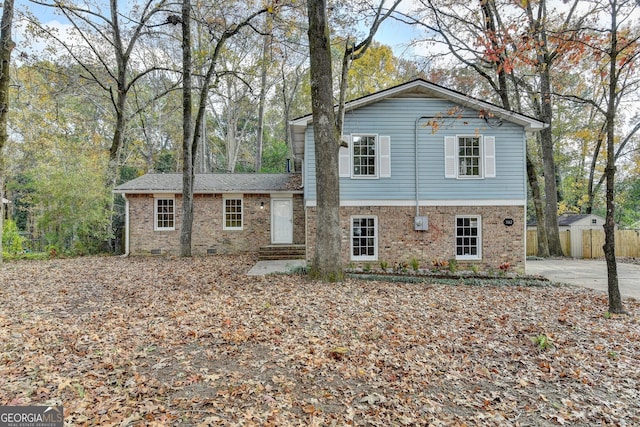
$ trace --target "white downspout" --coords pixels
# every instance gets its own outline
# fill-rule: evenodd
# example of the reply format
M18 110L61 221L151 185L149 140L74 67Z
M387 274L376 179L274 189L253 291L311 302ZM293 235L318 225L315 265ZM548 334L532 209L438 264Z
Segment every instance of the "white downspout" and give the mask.
M130 225L129 204L129 200L124 192L122 195L125 201L125 251L123 255L125 257L129 256L130 248L130 242L129 238L130 232Z

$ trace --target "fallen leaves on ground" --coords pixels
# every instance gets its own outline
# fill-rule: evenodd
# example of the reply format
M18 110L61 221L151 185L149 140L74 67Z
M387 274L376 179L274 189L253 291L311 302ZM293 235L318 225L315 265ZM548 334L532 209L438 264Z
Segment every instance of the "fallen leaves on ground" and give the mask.
M340 284L325 284L294 275L245 276L254 259L242 256L216 256L188 259L111 257L8 263L0 267L0 405L63 405L68 425L241 425L245 426L408 425L459 426L490 425L640 425L640 331L637 300L625 300L630 316L606 316L606 295L589 290L561 287L450 286L425 283L411 284L350 280Z

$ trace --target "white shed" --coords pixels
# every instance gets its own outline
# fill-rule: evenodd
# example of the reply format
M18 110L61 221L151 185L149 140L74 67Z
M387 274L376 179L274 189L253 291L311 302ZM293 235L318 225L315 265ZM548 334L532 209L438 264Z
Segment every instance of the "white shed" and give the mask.
M563 214L558 217L559 232L569 232L571 253L570 256L573 258L583 258L583 243L582 238L584 230L592 229L602 231L606 219L598 215L590 214ZM536 230L537 224L535 221L528 224L528 230Z

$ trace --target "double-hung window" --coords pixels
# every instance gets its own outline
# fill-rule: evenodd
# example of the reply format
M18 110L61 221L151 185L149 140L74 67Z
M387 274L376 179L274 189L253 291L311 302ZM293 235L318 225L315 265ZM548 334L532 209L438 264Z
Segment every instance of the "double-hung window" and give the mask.
M243 227L243 205L241 197L230 197L232 196L223 198L224 204L224 224L223 229L228 230L241 230Z
M361 216L351 218L351 260L377 260L377 243L378 239L377 234L377 218L374 216Z
M455 220L456 258L461 260L468 259L481 259L481 247L482 243L481 238L481 216L456 216Z
M352 164L353 162L353 177L377 177L377 140L376 136L370 135L354 135L352 139L353 151Z
M463 137L458 137L458 177L481 177L481 151L480 138L476 136L472 137L467 136Z
M175 202L174 198L154 198L154 230L175 230Z
M445 178L471 179L496 178L495 150L495 136L468 135L445 136Z
M391 147L390 136L379 135L375 134L352 134L342 136L342 140L343 144L340 149L339 156L339 176L344 178L363 179L391 178Z

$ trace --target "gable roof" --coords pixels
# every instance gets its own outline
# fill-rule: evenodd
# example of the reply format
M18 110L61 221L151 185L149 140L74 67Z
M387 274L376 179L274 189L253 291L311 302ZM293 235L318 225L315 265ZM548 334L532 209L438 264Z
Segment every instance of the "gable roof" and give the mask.
M416 79L411 81L368 95L350 101L345 104L345 112L359 108L388 98L411 97L424 97L444 99L463 106L479 111L486 111L491 113L496 117L522 126L528 131L539 131L549 126L545 123L531 117L505 109L497 105L468 96L458 91L446 88L423 79ZM295 157L302 157L304 146L304 136L306 128L312 124L313 114L309 114L290 121L294 152Z
M590 217L594 218L598 218L603 220L605 219L601 217L593 214L563 214L558 217L558 226L568 226L581 220Z
M604 221L604 218L598 215L592 214L562 214L557 217L559 227L560 226L569 226L583 219L591 217L592 218L600 219ZM533 218L527 225L532 226L537 226L537 219Z
M194 182L194 194L230 193L264 193L279 192L302 193L301 174L196 174ZM125 194L147 194L160 193L177 194L182 193L182 173L171 173L169 174L147 174L120 185L114 189L114 193Z

